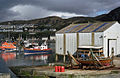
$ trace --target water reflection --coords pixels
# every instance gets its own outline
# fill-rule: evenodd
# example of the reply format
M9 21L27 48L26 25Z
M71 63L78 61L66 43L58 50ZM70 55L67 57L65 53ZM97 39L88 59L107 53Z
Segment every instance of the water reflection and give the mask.
M5 52L1 53L2 60L3 58L5 62L6 61L7 63L8 60L12 60L16 58L16 53L5 53L7 52L3 53Z
M0 51L0 73L10 73L11 77L12 78L17 78L15 74L11 71L5 63L6 62L9 60L15 59L14 55L17 56L13 53L1 53ZM9 55L10 55L10 56L9 57ZM4 59L4 60L3 61L3 59Z
M50 61L49 56L50 58L52 54L45 54L43 55L39 54L25 55L23 54L25 53L20 52L22 53L12 52L1 52L1 56L4 61L5 61L7 66L33 66L34 65L35 66L40 65L44 65L48 64L48 58Z
M35 54L33 55L25 55L24 58L26 60L37 60L35 61L42 60L47 60L49 55L51 54L47 55L43 55Z

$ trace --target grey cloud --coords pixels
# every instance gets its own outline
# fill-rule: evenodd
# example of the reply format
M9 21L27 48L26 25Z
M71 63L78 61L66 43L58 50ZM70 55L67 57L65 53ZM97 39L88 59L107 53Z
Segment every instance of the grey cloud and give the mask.
M28 4L26 5L31 4L33 4L31 3L35 4L35 3L32 3L36 1L33 0L0 0L0 21L3 21L10 20L15 16L19 15L19 13L14 12L9 9L15 6L20 4L24 5ZM29 3L29 1L30 1L30 2ZM32 1L32 2L31 2L31 1Z
M120 3L119 2L118 4L119 0L41 0L39 4L38 5L47 9L62 12L60 11L65 12L67 12L81 14L87 14L88 15L92 13L96 10L96 11L103 10L110 10L119 6Z
M14 16L13 20L14 19L24 19L22 18L26 19L30 19L39 18L46 17L46 15L49 15L54 12L47 10L40 7L29 5L19 5L11 9L14 11L20 13L18 16ZM19 9L19 10L18 11L18 9Z
M18 16L19 13L13 12L9 10L9 9L18 5L30 5L35 6L39 8L40 6L40 8L44 8L46 11L46 13L48 9L48 11L61 12L65 12L79 14L91 16L95 16L96 13L95 12L107 10L105 11L109 11L119 6L120 4L119 0L0 0L0 19L1 17L0 21L8 20L9 19L15 16L15 17ZM33 13L33 17L29 16L29 13L27 17L29 18L33 18L34 16L34 15ZM47 17L47 12L46 15ZM23 12L24 14L24 11ZM21 18L22 20L22 17Z

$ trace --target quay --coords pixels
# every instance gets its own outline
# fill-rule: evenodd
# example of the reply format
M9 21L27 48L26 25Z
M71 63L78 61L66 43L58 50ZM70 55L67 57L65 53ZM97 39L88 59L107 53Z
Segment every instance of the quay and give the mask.
M11 67L11 70L15 72L13 73L16 73L16 76L19 77L23 78L26 77L31 77L46 78L104 78L102 77L107 78L119 78L120 74L120 64L119 62L120 58L115 58L114 63L115 64L117 65L115 67L102 70L92 70L76 69L65 69L65 72L55 72L55 66L34 66L30 67L32 66L28 67Z
M0 78L11 78L9 73L0 73Z
M21 68L17 74L19 74L16 76L24 78L25 77L32 77L33 75L33 77L48 78L100 78L104 77L107 78L112 77L110 78L116 77L114 78L119 78L120 74L120 72L119 68L110 69L102 70L87 70L77 69L69 70L71 69L66 69L65 72L55 72L54 67L44 66L42 67L31 67Z

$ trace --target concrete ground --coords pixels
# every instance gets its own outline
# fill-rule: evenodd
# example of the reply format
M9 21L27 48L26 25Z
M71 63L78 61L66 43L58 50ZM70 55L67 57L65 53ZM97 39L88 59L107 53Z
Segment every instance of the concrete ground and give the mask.
M53 77L58 78L104 78L102 77L107 78L119 78L120 76L120 58L115 57L114 60L114 64L116 65L115 67L102 70L90 70L76 69L71 69L73 70L69 69L65 69L65 72L55 72L55 67L53 66L45 66L31 67L20 68L19 76L20 74L21 76L21 72L23 76L23 72L25 73L29 73L31 77L32 76L43 76L43 78L48 78L52 77L55 78Z
M89 78L87 77L92 78L102 78L104 76L106 78L114 78L115 75L115 78L119 78L120 76L120 69L115 67L116 68L101 70L89 70L75 69L69 70L71 69L65 69L65 72L55 72L55 71L54 67L44 66L46 67L34 67L22 69L21 72L26 72L24 71L31 72L32 70L32 75L40 76L42 76L40 75L49 77L64 78Z
M115 65L115 67L120 67L120 57L114 57L114 61L113 61Z
M11 78L9 73L0 73L0 78Z

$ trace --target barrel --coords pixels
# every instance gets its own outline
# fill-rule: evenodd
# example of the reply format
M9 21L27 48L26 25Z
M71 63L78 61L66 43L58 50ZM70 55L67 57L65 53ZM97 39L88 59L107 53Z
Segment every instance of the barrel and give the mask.
M61 66L61 72L65 72L65 70L64 66Z
M58 66L58 72L61 72L61 66Z
M55 66L55 72L58 72L58 66Z

